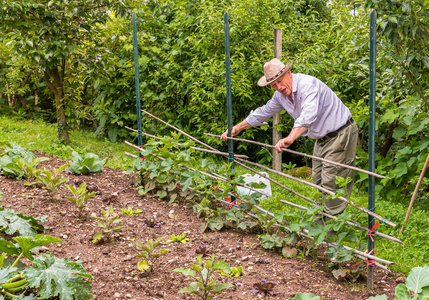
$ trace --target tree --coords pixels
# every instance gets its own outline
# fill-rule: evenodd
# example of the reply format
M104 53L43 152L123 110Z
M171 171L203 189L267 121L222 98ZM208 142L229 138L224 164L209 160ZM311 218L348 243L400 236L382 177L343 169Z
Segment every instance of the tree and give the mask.
M91 40L93 25L106 22L115 13L124 14L127 5L121 0L100 0L72 1L62 0L54 1L10 0L3 1L0 11L0 28L9 40L8 44L20 55L29 60L43 72L44 80L54 95L58 128L58 138L64 140L66 144L70 142L64 109L64 85L68 70L71 64L75 64L79 62L78 56L86 54L79 51L87 40Z

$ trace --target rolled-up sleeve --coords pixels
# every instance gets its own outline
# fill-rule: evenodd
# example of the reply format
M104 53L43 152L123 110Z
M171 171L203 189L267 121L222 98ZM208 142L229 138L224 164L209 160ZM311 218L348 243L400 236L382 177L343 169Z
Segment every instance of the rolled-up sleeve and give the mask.
M265 124L266 124L265 121L276 114L280 112L283 108L276 96L275 96L264 105L256 109L250 113L246 119L246 120L252 127L255 126L259 126Z
M296 119L294 123L294 127L307 127L310 132L311 128L317 119L319 106L318 91L316 84L312 84L307 86L303 95L303 99L301 108L301 112L300 116Z

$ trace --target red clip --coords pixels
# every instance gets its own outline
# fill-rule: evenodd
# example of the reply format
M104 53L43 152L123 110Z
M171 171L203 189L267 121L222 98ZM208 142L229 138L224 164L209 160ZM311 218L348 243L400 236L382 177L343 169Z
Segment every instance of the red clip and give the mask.
M372 241L373 242L374 242L373 233L375 231L379 224L377 221L371 229L367 229L368 233L368 234L370 237Z
M355 266L361 264L359 263L367 262L367 266L375 266L375 262L374 260L366 259L367 260L363 260L353 265L349 268L349 270L353 268ZM373 248L369 253L368 250L365 251L363 255L363 256L368 258L368 255L372 255L374 256L379 253L378 252L373 254L374 250Z
M232 201L229 203L229 207L232 208L232 205L236 205L236 201L234 201L236 200Z

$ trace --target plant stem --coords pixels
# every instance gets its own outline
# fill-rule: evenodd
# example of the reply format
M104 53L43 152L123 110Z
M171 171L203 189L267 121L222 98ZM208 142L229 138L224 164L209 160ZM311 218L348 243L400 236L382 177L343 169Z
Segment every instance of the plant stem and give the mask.
M17 258L15 261L9 268L11 268L15 267L18 262L19 261L23 254L23 252L21 252L21 253Z

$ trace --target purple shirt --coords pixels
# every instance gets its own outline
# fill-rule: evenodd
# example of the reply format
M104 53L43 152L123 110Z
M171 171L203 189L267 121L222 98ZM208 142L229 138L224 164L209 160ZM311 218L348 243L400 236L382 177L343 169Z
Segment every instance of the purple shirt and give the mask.
M350 111L330 88L321 81L312 76L297 73L292 75L292 91L293 103L284 95L277 91L274 92L273 98L264 105L251 112L245 120L252 126L258 126L264 124L264 121L285 109L291 116L295 120L294 127L307 127L308 129L303 135L313 139L318 139L324 136L328 133L338 129L346 123L351 117Z

